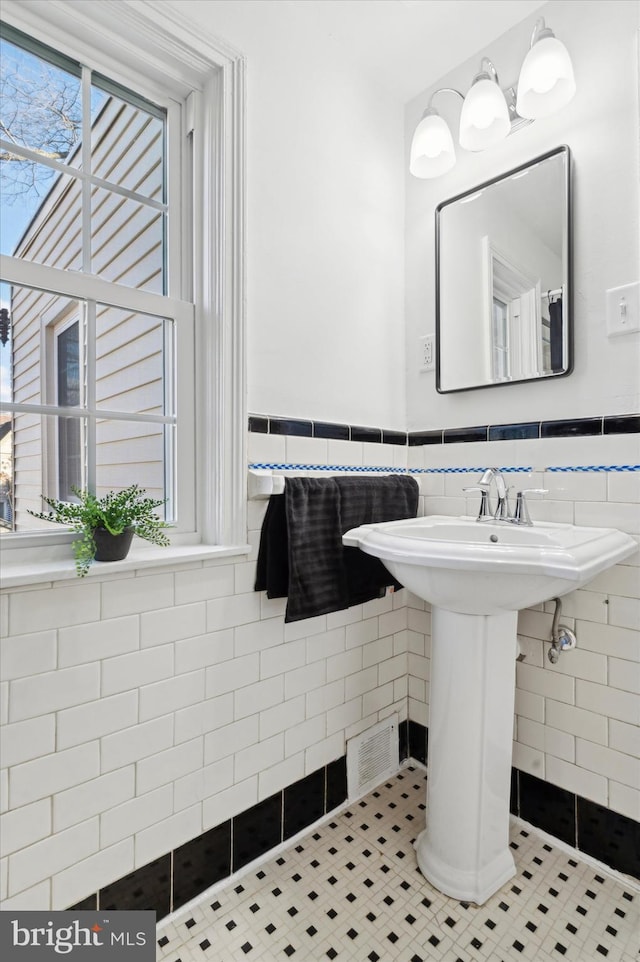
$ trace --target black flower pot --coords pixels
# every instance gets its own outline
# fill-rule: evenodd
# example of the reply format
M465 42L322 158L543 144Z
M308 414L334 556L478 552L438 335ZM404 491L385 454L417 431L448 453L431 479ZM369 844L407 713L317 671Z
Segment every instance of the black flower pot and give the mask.
M129 527L119 534L114 535L104 528L98 528L93 531L93 537L96 548L95 557L95 561L108 562L122 560L126 557L129 551L134 533L134 527Z

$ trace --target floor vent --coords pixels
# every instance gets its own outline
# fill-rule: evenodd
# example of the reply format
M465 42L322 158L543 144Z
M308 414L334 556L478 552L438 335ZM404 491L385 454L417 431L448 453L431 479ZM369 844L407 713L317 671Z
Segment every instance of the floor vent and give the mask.
M399 767L398 716L392 715L347 742L347 778L349 799L355 799L370 791L387 778L395 774Z

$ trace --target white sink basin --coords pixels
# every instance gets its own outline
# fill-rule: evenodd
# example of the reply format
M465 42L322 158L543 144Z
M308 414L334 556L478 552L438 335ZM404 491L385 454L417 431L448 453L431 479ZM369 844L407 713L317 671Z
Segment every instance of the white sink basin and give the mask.
M632 554L638 546L630 536L614 529L576 526L568 524L540 523L529 526L477 521L471 518L433 515L414 519L367 525L348 531L343 537L344 545L360 547L364 552L380 558L397 580L419 597L447 610L469 614L491 614L503 611L516 611L567 593L587 583L601 572Z

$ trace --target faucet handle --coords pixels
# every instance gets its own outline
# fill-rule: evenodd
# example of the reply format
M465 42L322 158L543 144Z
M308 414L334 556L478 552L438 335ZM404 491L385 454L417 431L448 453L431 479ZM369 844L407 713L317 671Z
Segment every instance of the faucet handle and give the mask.
M478 521L492 518L491 506L489 501L488 484L481 484L463 487L461 491L469 493L481 493L481 499L479 511L477 518Z
M531 488L522 490L517 492L515 509L513 519L516 524L532 525L526 499L526 494L534 494L543 495L548 493L548 489Z

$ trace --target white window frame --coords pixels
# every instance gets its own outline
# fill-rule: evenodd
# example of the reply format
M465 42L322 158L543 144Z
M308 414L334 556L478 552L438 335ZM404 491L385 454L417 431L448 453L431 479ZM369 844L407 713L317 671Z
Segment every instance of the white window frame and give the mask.
M195 381L195 423L191 445L179 454L193 465L194 535L171 536L177 551L163 549L166 564L174 554L186 557L180 546L192 544L226 554L246 551L246 492L245 289L244 260L245 212L244 56L215 38L206 36L199 27L186 25L178 12L155 0L139 0L135 6L115 0L58 0L44 4L35 0L5 0L2 13L4 21L81 61L89 59L94 69L138 90L140 73L144 73L148 97L166 98L168 83L178 99L186 100L186 134L192 134L195 203L191 244L183 245L182 282L195 304L195 335L193 357L179 357L177 379ZM83 277L75 274L73 290L61 290L60 270L0 257L1 274L15 283L54 289L62 295L83 296ZM3 548L20 548L20 562L29 563L29 550L69 540L65 534L3 535ZM140 310L156 313L158 295L127 289L127 306L139 299ZM86 277L86 299L96 299L105 283L104 302L114 304L113 285ZM176 303L175 317L182 307Z

